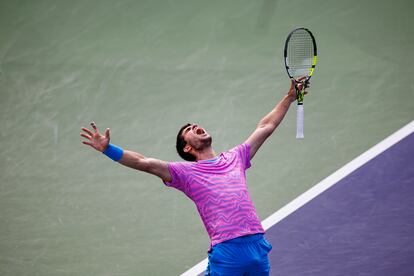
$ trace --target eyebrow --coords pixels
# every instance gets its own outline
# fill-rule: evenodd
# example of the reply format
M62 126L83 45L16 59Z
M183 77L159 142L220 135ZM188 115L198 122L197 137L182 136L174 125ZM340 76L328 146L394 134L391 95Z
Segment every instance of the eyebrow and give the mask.
M184 133L186 133L191 129L192 125L188 126L188 127L184 129Z

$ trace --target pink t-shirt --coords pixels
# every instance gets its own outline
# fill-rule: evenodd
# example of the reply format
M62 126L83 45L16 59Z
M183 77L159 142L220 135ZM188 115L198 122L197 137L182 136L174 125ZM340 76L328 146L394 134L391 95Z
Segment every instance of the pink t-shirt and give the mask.
M247 189L245 170L251 166L250 161L250 145L246 143L237 146L229 151L221 153L217 158L210 160L204 160L196 162L172 162L168 163L168 168L172 177L172 182L165 182L166 185L173 187L185 193L195 204L211 240L211 246L227 240L250 234L263 233L265 232L256 213L254 206Z

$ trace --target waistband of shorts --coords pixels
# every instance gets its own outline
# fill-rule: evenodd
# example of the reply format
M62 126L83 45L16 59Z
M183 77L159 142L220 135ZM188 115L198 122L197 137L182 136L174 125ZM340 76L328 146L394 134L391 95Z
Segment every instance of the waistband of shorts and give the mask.
M255 234L247 235L239 237L222 242L225 243L235 243L239 244L242 243L255 242L262 239L264 235L263 233L259 233Z

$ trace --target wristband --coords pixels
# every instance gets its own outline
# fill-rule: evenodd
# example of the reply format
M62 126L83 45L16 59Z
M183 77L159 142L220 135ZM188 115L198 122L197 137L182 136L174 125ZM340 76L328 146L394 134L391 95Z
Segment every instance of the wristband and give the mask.
M114 145L110 144L109 144L105 151L102 152L111 159L115 161L119 161L122 158L123 154L123 149Z

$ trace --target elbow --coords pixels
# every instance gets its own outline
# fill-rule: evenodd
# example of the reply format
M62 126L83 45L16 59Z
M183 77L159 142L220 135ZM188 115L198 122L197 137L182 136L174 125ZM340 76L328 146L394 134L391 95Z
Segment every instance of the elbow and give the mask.
M277 126L269 123L265 124L259 124L257 128L260 129L260 130L264 135L269 136L273 133Z

